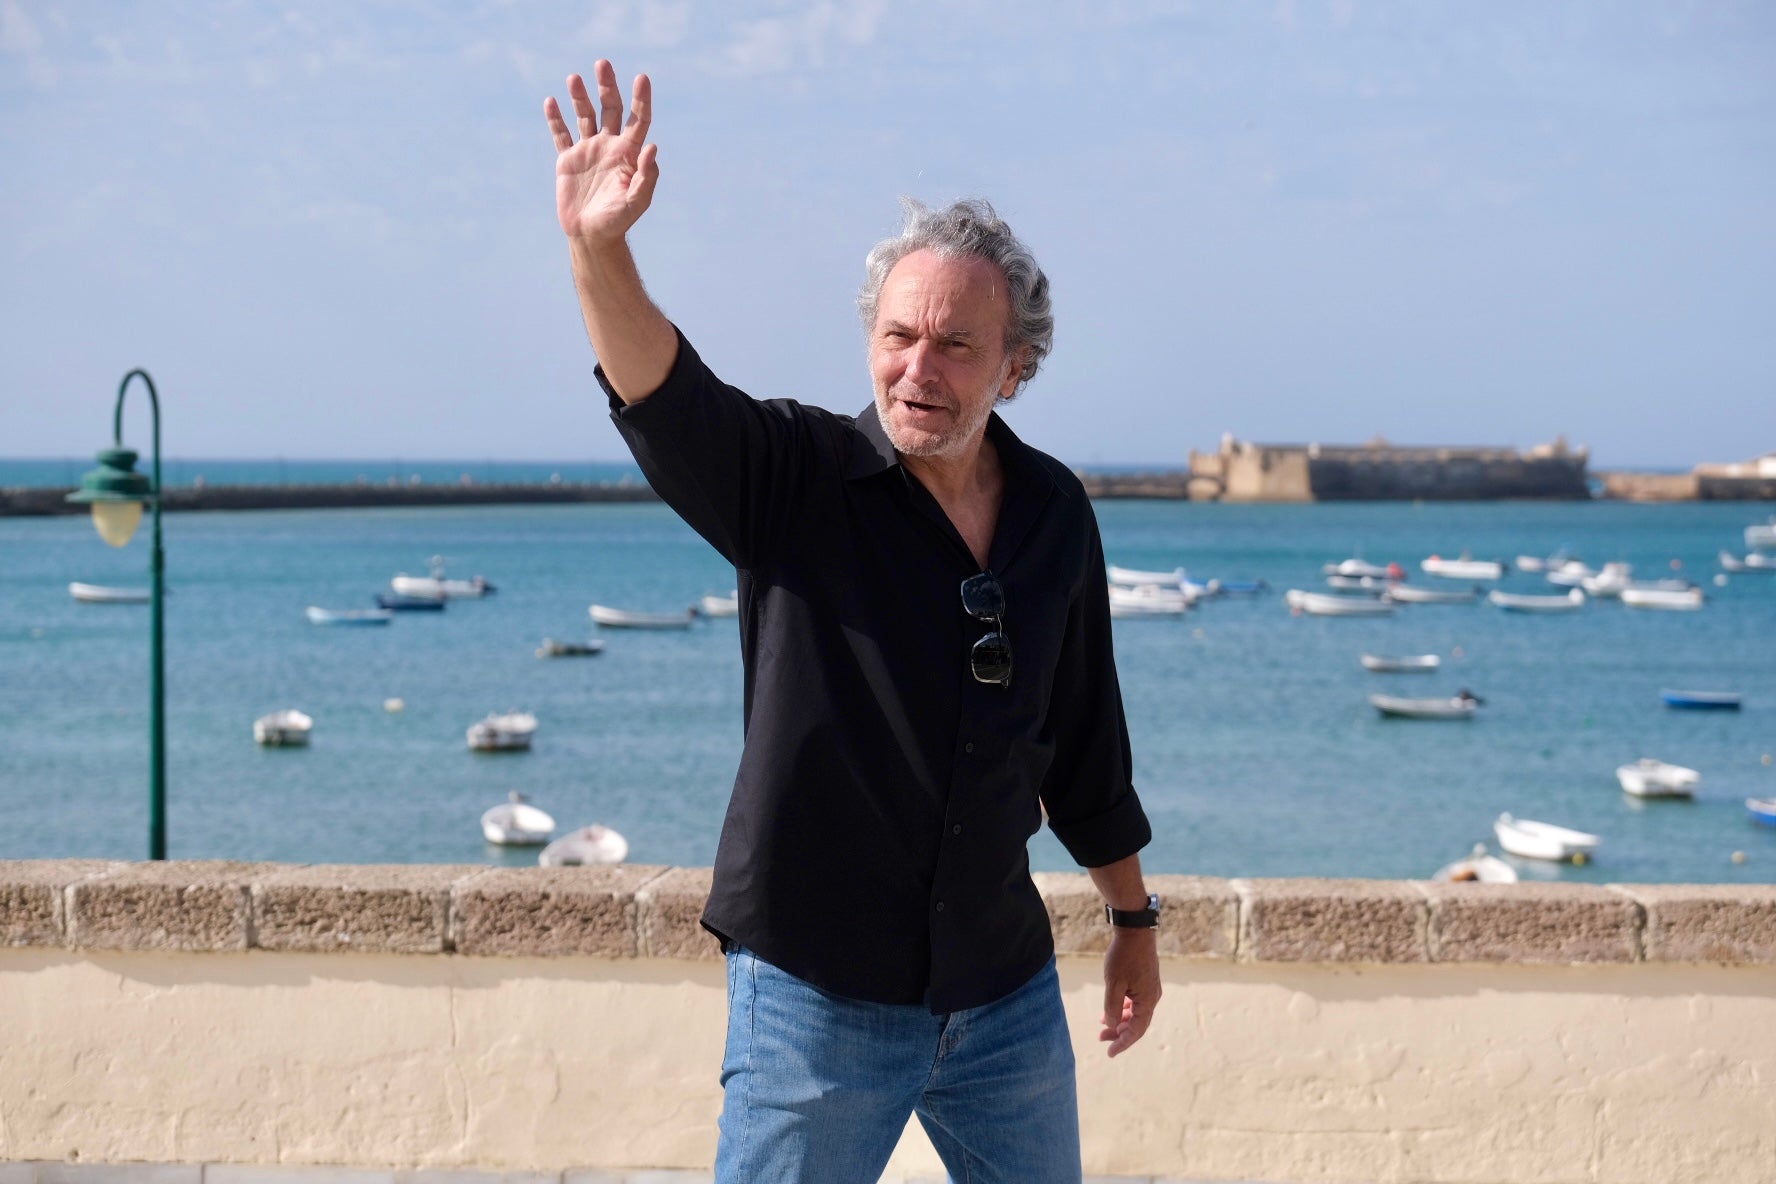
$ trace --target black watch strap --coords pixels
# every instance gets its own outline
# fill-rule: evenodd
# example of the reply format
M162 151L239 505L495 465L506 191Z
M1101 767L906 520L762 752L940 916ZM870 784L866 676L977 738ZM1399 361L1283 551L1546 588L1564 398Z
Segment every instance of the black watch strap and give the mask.
M1154 928L1158 926L1160 905L1158 894L1148 894L1146 908L1138 910L1122 910L1106 905L1106 912L1109 923L1113 926L1123 928Z

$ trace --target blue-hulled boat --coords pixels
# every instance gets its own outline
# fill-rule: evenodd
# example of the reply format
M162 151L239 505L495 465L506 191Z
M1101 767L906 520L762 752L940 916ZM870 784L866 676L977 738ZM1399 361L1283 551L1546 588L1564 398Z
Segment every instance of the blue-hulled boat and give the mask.
M377 604L380 608L395 611L443 611L447 602L444 597L416 596L397 593L378 593L375 598Z
M1766 799L1747 798L1745 802L1755 821L1766 825L1776 826L1776 798Z
M1663 702L1670 707L1684 709L1739 710L1743 697L1737 692L1719 692L1672 690L1661 690L1660 695Z

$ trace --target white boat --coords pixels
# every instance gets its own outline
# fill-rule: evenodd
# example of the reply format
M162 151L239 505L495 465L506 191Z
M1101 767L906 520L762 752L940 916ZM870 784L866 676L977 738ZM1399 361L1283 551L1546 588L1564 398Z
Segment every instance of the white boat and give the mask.
M1635 608L1675 611L1695 611L1702 609L1705 598L1702 589L1693 587L1679 591L1654 588L1631 588L1623 589L1619 596L1623 604Z
M1606 598L1618 596L1621 590L1633 583L1631 565L1621 562L1607 562L1593 574L1580 577L1577 583L1564 585L1581 587L1589 596Z
M1494 581L1502 578L1504 572L1502 563L1486 560L1475 560L1466 556L1456 559L1444 559L1434 554L1421 562L1421 569L1427 574L1448 579Z
M1686 593L1697 587L1686 579L1677 578L1617 581L1609 579L1601 574L1584 582L1584 589L1596 598L1620 598L1629 593L1659 592L1666 593Z
M554 818L546 812L530 804L522 793L514 790L509 792L509 800L485 811L481 818L482 831L487 842L504 846L540 846L548 843L554 832L556 825Z
M529 750L538 724L537 718L533 714L522 712L510 712L505 714L492 714L467 729L468 746L471 750L496 752Z
M332 610L309 605L305 611L309 622L318 625L371 626L388 624L395 612L385 608Z
M1326 586L1344 592L1365 591L1375 595L1380 595L1388 590L1392 582L1385 577L1332 575L1325 577Z
M1151 584L1132 587L1111 584L1108 589L1110 612L1113 617L1175 616L1185 613L1194 599L1179 588Z
M538 658L568 657L577 656L593 656L602 652L606 644L598 638L585 642L564 642L546 638L535 652Z
M1398 564L1377 565L1358 558L1350 558L1337 563L1329 563L1322 566L1322 574L1329 576L1356 577L1366 577L1378 579L1399 578L1403 571Z
M1432 877L1432 881L1449 882L1513 883L1519 880L1516 870L1506 862L1488 854L1484 844L1476 844L1470 856L1450 863L1439 869Z
M1473 718L1482 700L1465 689L1452 698L1406 698L1377 694L1369 696L1369 702L1385 717L1433 720L1465 720Z
M1581 587L1584 580L1596 576L1599 572L1583 562L1575 560L1570 560L1557 567L1547 570L1545 577L1549 583L1563 587Z
M1701 778L1697 770L1648 758L1641 758L1636 762L1618 767L1616 774L1622 789L1629 794L1642 797L1691 797Z
M1500 845L1506 852L1520 857L1556 861L1583 861L1601 842L1598 836L1542 822L1516 819L1506 812L1495 821L1494 829Z
M1587 600L1585 592L1577 587L1562 595L1515 594L1494 590L1487 595L1489 602L1506 611L1530 613L1556 613L1575 612L1583 608Z
M287 709L268 714L254 721L253 730L254 738L260 745L273 747L290 746L306 746L309 742L313 721L311 717L299 710Z
M1479 589L1471 587L1464 589L1437 589L1413 586L1405 583L1396 583L1387 588L1386 598L1396 603L1417 604L1470 604L1478 601Z
M1724 550L1719 553L1719 562L1723 570L1730 572L1776 572L1776 555L1754 552L1748 554L1741 558L1734 555L1730 552Z
M150 591L144 588L100 586L79 582L70 582L69 587L70 593L75 600L87 603L106 603L135 604L148 603L150 599Z
M697 610L689 609L674 613L649 613L624 610L593 603L588 610L594 622L603 627L665 630L690 628L697 618Z
M1110 584L1131 588L1151 585L1177 588L1181 586L1187 575L1186 569L1179 567L1169 571L1159 571L1124 568L1116 565L1107 565L1107 577Z
M1747 548L1752 550L1767 549L1776 549L1776 517L1768 523L1748 526L1744 529L1744 541Z
M1364 596L1347 596L1309 592L1292 589L1285 594L1284 601L1292 612L1318 616L1352 617L1357 616L1387 616L1393 613L1394 605L1383 598Z
M481 598L497 590L495 586L479 575L467 580L446 578L443 557L434 555L429 562L430 574L421 578L400 573L391 580L391 588L397 594L417 598L447 598L466 599Z
M601 825L593 824L576 830L549 844L539 853L538 864L545 867L578 866L622 863L627 857L629 848L626 839L616 831Z
M1406 656L1384 656L1365 653L1360 655L1360 663L1366 670L1384 673L1434 673L1440 666L1440 657L1436 654L1429 654Z
M699 612L706 617L717 618L736 617L739 610L737 590L725 595L705 595L700 598L698 605Z

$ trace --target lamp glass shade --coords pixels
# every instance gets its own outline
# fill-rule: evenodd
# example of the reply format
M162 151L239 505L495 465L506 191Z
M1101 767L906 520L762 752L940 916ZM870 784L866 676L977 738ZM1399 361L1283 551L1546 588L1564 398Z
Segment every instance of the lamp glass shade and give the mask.
M91 503L91 513L96 530L105 542L114 547L121 548L127 544L137 529L143 517L143 503L139 501L118 501L100 500Z

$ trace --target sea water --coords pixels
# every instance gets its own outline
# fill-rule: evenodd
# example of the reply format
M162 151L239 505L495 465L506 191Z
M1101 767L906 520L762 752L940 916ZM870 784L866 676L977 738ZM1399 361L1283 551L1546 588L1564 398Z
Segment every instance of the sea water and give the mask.
M1235 876L1421 877L1486 841L1501 811L1598 833L1603 843L1588 867L1517 863L1523 876L1598 882L1776 880L1776 830L1751 824L1743 799L1776 796L1776 575L1736 575L1716 586L1717 558L1764 509L1730 504L1508 503L1252 506L1109 500L1096 505L1111 563L1270 584L1259 597L1208 601L1182 618L1117 620L1114 635L1139 789L1156 833L1142 860L1150 871ZM321 862L532 862L535 854L485 846L478 816L517 789L569 828L599 821L624 833L636 863L709 864L741 745L741 677L735 622L713 618L682 632L602 631L586 615L589 603L664 612L734 588L734 571L663 506L642 504L172 514L165 517L168 843L172 857ZM105 548L84 518L0 520L0 858L146 855L149 679L147 607L75 603L68 582L146 586L147 525L125 550ZM1481 604L1404 606L1384 620L1292 616L1281 592L1322 587L1321 564L1356 555L1417 570L1429 554L1505 558L1563 548L1592 562L1628 560L1642 578L1680 573L1704 584L1711 599L1699 613L1651 612L1604 600L1560 617L1512 614ZM421 575L436 554L455 576L485 575L499 591L375 628L314 627L304 607L365 608L398 571ZM1704 775L1696 801L1638 801L1619 791L1613 769L1644 755L1695 767ZM1383 720L1366 702L1368 694L1448 695L1467 687L1486 702L1465 724ZM541 723L530 753L485 756L467 751L464 730L490 711L534 711ZM310 748L265 750L251 739L254 718L289 706L315 717ZM1441 654L1444 667L1430 676L1371 675L1357 661L1364 652ZM1659 690L1670 687L1741 692L1741 712L1684 712L1662 706ZM598 657L538 660L539 643L602 636ZM1030 844L1036 869L1073 866L1046 830ZM1540 577L1510 574L1510 591L1551 591Z

